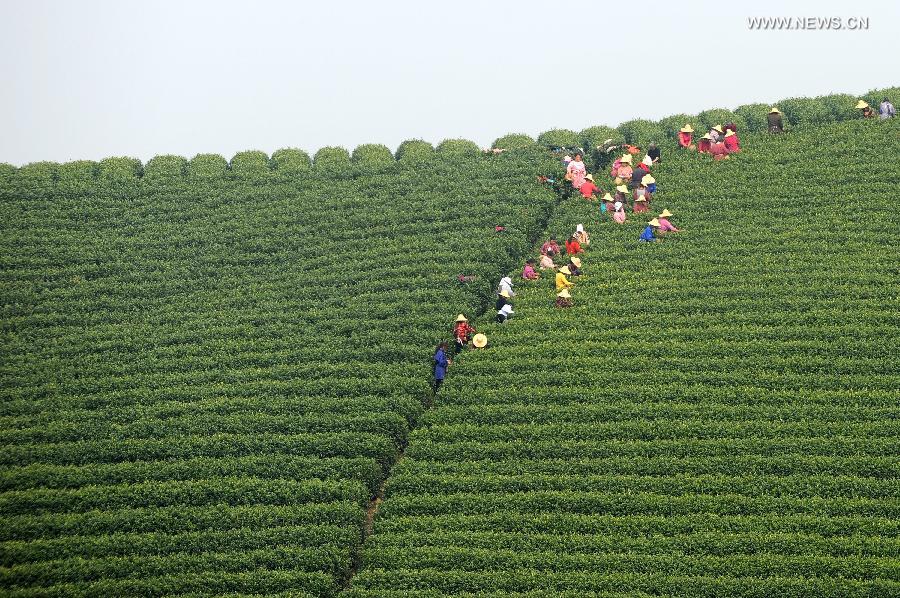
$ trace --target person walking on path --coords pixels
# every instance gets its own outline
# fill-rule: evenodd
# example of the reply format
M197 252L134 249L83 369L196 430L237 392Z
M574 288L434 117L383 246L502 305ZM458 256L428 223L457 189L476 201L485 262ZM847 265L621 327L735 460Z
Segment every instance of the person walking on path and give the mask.
M433 357L434 365L434 371L433 392L437 393L444 380L448 368L452 362L448 355L448 344L445 340L438 344Z

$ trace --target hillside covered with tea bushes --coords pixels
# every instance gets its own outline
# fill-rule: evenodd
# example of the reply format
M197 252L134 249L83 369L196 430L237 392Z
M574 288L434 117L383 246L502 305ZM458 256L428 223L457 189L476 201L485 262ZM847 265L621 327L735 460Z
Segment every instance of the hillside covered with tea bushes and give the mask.
M899 589L897 401L900 397L894 194L899 162L897 122L862 122L852 109L855 95L782 101L788 133L778 138L764 135L766 104L597 128L500 137L489 155L469 141L405 142L395 153L381 145L321 149L312 159L300 150L180 157L0 165L0 307L0 587L6 596L208 596L679 595L890 595ZM685 232L648 247L637 244L639 214L619 228L582 199L561 200L535 176L562 172L548 146L595 146L607 140L657 143L664 149L655 210L670 208ZM548 233L562 237L583 221L593 237L571 311L555 312L549 280L519 287L515 317L503 328L490 323L494 288L501 275L517 272ZM491 338L487 350L461 355L433 403L428 387L432 350L463 311ZM737 122L745 151L722 164L675 151L672 136L686 122L703 125ZM892 88L862 96L874 104ZM588 164L608 158L589 151Z

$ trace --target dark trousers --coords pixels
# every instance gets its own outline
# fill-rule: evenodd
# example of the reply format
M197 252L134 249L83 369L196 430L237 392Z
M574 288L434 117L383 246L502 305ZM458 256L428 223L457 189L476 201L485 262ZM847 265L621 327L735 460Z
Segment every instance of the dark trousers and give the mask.
M433 382L433 389L436 394L442 384L444 379L443 378L437 379L436 377Z
M464 349L465 345L466 344L458 339L456 339L455 344L455 353L458 354Z

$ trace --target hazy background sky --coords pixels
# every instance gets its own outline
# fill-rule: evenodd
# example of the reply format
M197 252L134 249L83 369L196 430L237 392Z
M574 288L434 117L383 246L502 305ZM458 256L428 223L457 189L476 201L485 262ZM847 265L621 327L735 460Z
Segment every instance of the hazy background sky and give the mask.
M900 2L772 1L631 2L502 0L291 2L260 1L0 0L0 161L18 165L39 160L99 159L109 156L135 156L145 161L157 154L220 153L229 159L240 150L299 147L313 153L322 146L382 142L394 150L403 139L420 138L436 143L446 138L469 138L484 146L507 132L537 133L558 126L577 130L596 124L614 125L636 117L656 119L669 114L835 92L857 93L900 84L900 68L897 64ZM749 31L748 16L869 17L868 31Z

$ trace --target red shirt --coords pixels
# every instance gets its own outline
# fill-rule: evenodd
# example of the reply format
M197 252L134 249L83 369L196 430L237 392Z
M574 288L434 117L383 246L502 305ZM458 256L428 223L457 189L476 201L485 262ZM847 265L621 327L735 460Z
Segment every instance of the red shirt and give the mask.
M463 342L467 342L469 334L470 334L475 332L475 328L467 322L457 322L454 327L454 334L455 338Z
M698 142L698 152L705 153L710 153L711 142L710 140L701 138Z
M555 255L560 253L560 249L557 243L548 241L543 244L541 248L541 255L547 255L551 249Z
M728 151L730 153L738 152L740 150L739 145L739 140L737 134L725 137L724 140L725 147Z
M684 132L679 132L679 142L681 146L686 148L690 146L692 142L692 134Z
M577 240L566 240L566 250L567 254L572 255L579 253L583 251L580 244Z
M579 189L584 198L589 198L596 192L600 189L591 181L587 180Z

